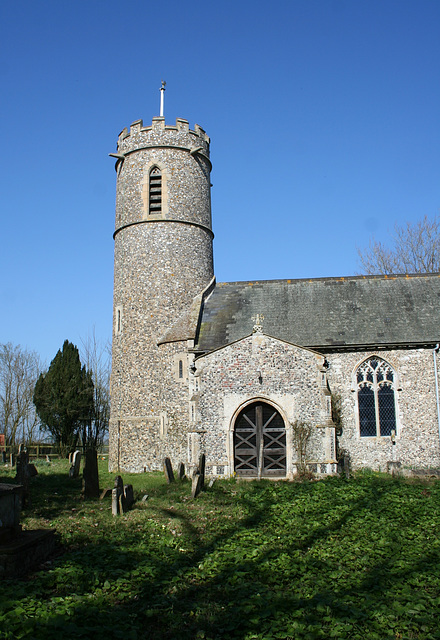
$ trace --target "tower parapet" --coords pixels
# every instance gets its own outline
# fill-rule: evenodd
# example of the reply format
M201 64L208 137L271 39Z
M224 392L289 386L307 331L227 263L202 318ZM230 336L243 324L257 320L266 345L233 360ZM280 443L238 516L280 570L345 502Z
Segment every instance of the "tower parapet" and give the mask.
M118 153L124 154L128 154L138 150L144 145L148 146L164 145L168 144L173 147L178 147L190 151L200 147L199 152L209 158L209 149L210 139L202 128L197 124L195 124L194 130L189 129L189 121L177 117L175 126L165 124L165 117L154 117L152 120L152 125L144 127L142 118L132 123L129 131L126 127L119 135L117 145Z

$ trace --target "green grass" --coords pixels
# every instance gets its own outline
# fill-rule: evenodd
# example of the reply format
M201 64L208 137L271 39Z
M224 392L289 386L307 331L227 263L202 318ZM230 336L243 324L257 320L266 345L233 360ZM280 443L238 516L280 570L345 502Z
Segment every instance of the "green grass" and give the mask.
M133 483L136 497L149 493L148 502L138 502L130 513L113 519L109 501L80 501L81 480L67 479L68 464L64 462L39 467L39 474L32 482L32 507L23 513L22 522L28 528L52 525L58 532L61 554L24 580L7 580L0 583L0 639L30 638L158 639L300 639L331 638L361 640L440 639L440 482L409 482L374 473L359 474L348 481L337 477L306 483L218 481L194 501L190 499L190 483L167 486L161 473L137 475L123 474L124 481ZM101 487L113 485L114 476L107 473L101 460ZM5 472L0 481L9 481Z

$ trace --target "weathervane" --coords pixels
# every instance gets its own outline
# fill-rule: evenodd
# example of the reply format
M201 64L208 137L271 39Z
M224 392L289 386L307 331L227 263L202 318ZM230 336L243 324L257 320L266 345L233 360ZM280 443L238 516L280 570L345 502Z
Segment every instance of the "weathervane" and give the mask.
M164 96L166 83L163 79L161 82L161 86L160 90L161 94L160 99L160 117L163 117L164 113Z

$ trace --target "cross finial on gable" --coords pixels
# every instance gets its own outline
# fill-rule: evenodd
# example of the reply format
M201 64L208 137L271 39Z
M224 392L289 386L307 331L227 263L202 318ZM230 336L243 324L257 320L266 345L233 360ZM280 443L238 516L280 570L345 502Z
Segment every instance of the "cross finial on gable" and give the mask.
M261 333L263 330L263 326L264 315L260 314L256 314L256 316L252 316L252 318L251 318L254 322L255 323L253 327L253 333Z

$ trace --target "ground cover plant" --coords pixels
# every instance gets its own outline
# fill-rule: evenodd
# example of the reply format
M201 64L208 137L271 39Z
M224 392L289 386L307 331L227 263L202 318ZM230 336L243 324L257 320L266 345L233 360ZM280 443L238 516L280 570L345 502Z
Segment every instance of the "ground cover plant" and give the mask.
M32 486L32 507L23 512L22 523L27 527L55 526L62 552L24 580L3 580L0 586L0 639L104 638L149 639L305 639L323 638L395 640L440 638L440 483L409 482L381 474L363 473L347 480L339 477L298 483L218 481L195 500L191 500L189 483L167 485L161 473L122 476L133 485L137 499L148 493L147 502L137 502L133 510L117 519L111 516L110 501L80 501L80 481L67 478L68 465L63 461L41 466ZM100 487L112 486L115 476L107 473L101 460ZM0 471L0 481L11 481L12 474Z

